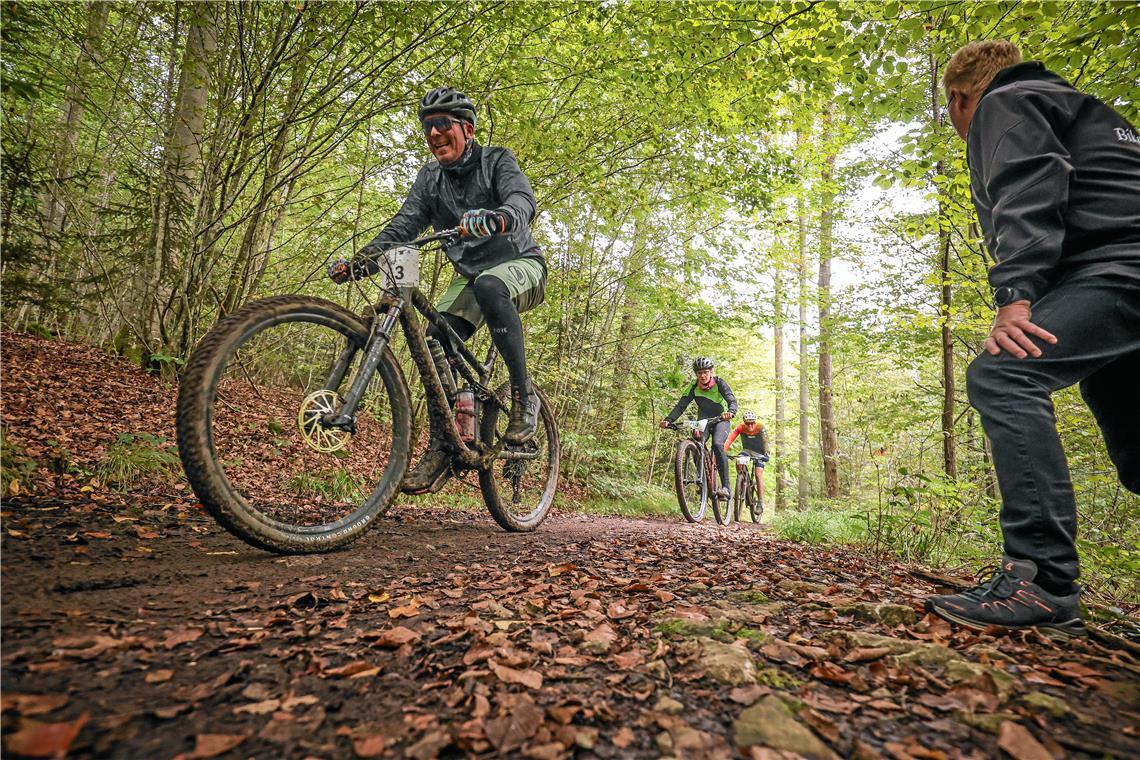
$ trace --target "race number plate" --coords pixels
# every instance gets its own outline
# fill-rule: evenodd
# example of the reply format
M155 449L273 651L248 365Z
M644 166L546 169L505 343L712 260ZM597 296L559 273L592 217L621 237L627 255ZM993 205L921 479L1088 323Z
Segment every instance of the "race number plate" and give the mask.
M407 287L418 286L420 273L420 251L416 248L405 246L399 246L386 251L383 257L379 260L380 272L385 282L385 287Z

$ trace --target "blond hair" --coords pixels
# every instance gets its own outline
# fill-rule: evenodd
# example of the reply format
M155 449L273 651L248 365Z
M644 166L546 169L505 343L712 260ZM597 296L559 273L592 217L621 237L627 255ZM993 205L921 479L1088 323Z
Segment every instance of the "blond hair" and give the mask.
M1020 63L1022 59L1020 51L1016 45L1011 42L1003 40L971 42L957 50L946 65L942 80L945 93L948 98L952 87L970 96L981 94L1001 69Z

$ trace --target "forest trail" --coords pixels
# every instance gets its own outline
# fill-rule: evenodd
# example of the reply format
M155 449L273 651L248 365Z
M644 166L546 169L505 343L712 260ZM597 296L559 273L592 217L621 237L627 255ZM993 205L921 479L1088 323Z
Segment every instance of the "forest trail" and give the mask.
M5 334L5 444L50 465L28 473L24 493L6 498L3 514L3 697L5 754L137 757L417 757L505 754L533 757L889 757L894 758L1139 756L1140 748L1140 666L1135 653L1093 641L1051 642L1036 635L994 636L963 632L921 612L921 598L935 590L921 570L848 549L819 549L778 541L753 527L596 517L560 512L533 534L504 534L485 513L397 504L362 540L339 553L283 558L250 549L218 528L179 484L128 494L92 485L87 471L121 431L149 420L151 434L168 437L173 390L90 348Z

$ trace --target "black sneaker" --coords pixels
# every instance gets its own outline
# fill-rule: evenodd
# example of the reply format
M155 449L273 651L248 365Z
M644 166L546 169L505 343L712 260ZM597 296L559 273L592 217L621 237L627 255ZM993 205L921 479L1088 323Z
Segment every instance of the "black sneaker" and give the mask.
M450 463L451 457L441 444L433 439L429 444L428 448L413 470L407 473L401 485L401 489L404 493L414 495L434 492L439 490L447 480L450 473Z
M504 439L507 444L514 445L520 445L531 439L536 433L539 399L528 379L524 387L511 387L512 401L509 418L509 424L504 434Z
M1008 630L1036 627L1049 634L1058 634L1063 637L1087 636L1079 603L1080 591L1064 596L1056 596L1032 582L1038 572L1034 562L1003 556L999 571L990 579L976 587L957 594L929 597L925 603L926 610L952 622L977 630L993 627Z

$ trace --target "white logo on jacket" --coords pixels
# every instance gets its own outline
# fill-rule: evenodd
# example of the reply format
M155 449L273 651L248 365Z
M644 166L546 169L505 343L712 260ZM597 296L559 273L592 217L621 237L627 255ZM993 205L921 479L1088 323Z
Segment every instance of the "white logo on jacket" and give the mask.
M1140 145L1140 137L1130 129L1120 128L1113 128L1118 141L1123 142L1127 142Z

